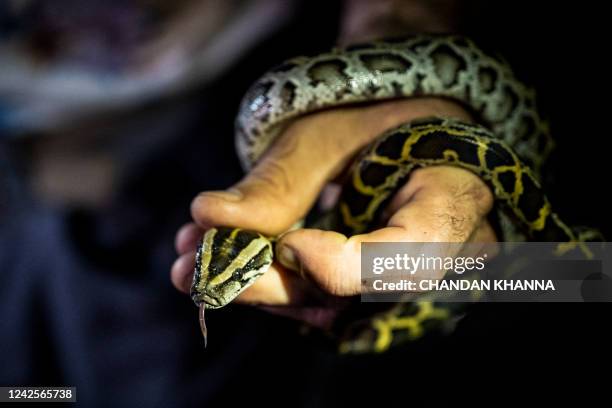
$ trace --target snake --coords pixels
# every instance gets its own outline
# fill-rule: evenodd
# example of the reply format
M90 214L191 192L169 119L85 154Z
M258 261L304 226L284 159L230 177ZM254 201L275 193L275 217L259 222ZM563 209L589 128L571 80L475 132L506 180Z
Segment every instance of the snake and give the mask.
M505 240L548 241L578 247L584 242L600 239L595 230L574 228L565 223L553 209L540 183L542 167L554 146L549 125L537 108L535 91L517 78L509 64L498 54L486 52L467 37L458 35L418 35L408 38L376 41L337 48L315 56L301 56L286 61L265 73L248 90L240 105L236 121L235 144L241 164L246 172L253 167L292 121L302 116L325 109L405 98L440 97L455 101L467 109L475 120L470 123L450 117L420 118L387 130L364 148L354 161L337 204L324 216L326 228L351 236L375 229L379 225L381 213L394 195L406 182L415 169L439 165L449 165L465 169L479 176L493 192L500 237ZM252 231L230 226L217 226L204 234L197 250L191 297L200 308L200 322L205 339L207 334L204 316L205 309L217 309L228 304L266 272L274 260L276 238ZM454 305L425 300L398 302L373 311L362 304L355 303L349 322L335 329L340 352L382 352L451 325L462 312Z

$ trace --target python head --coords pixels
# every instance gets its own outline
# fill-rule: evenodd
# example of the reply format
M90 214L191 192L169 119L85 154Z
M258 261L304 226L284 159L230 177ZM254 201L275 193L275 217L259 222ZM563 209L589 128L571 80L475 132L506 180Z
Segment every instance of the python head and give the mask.
M197 250L194 276L191 288L191 297L197 305L204 303L207 308L214 309L224 306L234 299L260 276L267 271L273 261L273 248L269 239L257 232L245 230L239 228L217 227L209 230L205 233Z

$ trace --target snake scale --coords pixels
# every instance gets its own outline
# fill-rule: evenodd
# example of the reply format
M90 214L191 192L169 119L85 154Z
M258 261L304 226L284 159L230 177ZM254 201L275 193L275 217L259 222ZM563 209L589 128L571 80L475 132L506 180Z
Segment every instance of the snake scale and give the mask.
M487 54L467 38L455 35L421 35L402 40L380 41L340 48L312 57L300 57L289 60L266 73L250 88L242 102L236 123L236 146L243 167L247 170L252 167L291 121L305 114L334 107L409 97L434 96L453 99L469 110L479 124L469 124L450 118L427 118L407 123L387 131L366 148L355 161L338 203L327 218L333 220L330 228L350 236L374 229L381 211L416 168L435 165L454 165L474 172L488 184L500 209L498 214L504 238L573 243L591 240L596 234L569 228L553 210L538 180L541 167L553 146L548 125L537 110L535 92L517 79L508 64L500 57ZM198 249L191 296L201 310L200 319L205 337L204 310L222 307L230 302L267 270L273 260L274 250L273 238L239 228L217 227L206 232ZM344 325L339 335L340 350L347 352L379 352L445 326L457 313L453 305L423 301L391 304L354 324Z

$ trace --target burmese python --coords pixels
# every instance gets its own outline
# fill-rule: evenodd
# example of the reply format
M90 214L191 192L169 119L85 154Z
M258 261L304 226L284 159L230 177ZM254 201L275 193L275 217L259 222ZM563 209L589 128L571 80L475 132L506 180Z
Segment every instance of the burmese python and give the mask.
M331 216L333 229L348 235L358 234L373 228L383 207L417 167L444 164L458 166L476 173L488 184L502 210L499 214L504 240L526 238L531 240L577 243L592 237L587 233L579 235L558 218L541 189L538 177L541 166L553 146L548 127L536 108L534 91L516 79L509 65L501 58L486 54L469 39L459 36L420 36L400 41L382 41L336 49L314 57L299 57L288 61L268 72L253 85L243 100L237 120L236 142L238 154L245 169L251 168L291 120L308 113L337 106L416 96L434 96L451 98L467 108L480 124L470 124L447 118L429 118L402 125L386 132L367 148L355 162L349 182L344 185L341 197ZM273 260L273 243L261 234L236 228L220 227L209 230L204 236L198 250L191 297L200 307L202 328L204 307L217 308L226 305L268 269ZM344 335L340 345L342 351L382 351L395 344L419 337L431 328L443 326L455 313L452 306L421 302L394 304L343 330Z

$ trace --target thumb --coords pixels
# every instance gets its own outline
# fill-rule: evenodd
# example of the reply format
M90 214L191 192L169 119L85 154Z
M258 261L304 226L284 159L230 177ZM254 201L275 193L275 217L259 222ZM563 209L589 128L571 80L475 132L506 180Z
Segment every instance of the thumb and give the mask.
M191 210L193 219L204 228L217 225L234 226L256 230L269 235L277 235L287 230L298 220L304 217L315 201L326 182L336 176L358 145L348 149L337 147L344 145L337 140L345 134L329 134L330 128L324 124L326 120L325 115L301 119L288 128L258 163L242 180L227 191L210 191L199 194L192 203Z
M195 198L191 207L193 219L203 228L218 225L233 226L256 230L269 235L277 235L287 230L307 213L326 183L336 178L356 152L385 130L415 118L440 114L462 118L470 116L453 102L431 98L376 103L367 107L340 108L309 115L294 121L268 151L252 171L247 174L244 179L227 191L204 192Z

